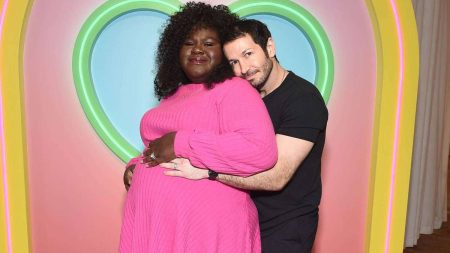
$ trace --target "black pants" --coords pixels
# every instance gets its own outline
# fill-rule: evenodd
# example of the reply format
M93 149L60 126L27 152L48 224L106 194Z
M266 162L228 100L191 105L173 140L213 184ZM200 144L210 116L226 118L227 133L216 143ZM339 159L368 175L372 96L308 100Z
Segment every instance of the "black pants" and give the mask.
M293 219L281 224L274 229L267 233L263 232L261 233L262 253L310 253L314 242L318 223L318 213L313 213Z

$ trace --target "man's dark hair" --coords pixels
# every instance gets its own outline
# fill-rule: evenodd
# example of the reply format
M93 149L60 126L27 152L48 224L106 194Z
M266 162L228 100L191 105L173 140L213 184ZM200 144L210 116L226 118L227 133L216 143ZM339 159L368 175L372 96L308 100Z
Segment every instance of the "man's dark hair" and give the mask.
M268 57L267 46L267 42L270 37L272 37L270 32L267 26L263 22L253 19L244 19L240 20L233 24L232 28L226 35L223 44L233 41L239 38L244 37L247 33L252 38L255 43L261 47Z
M179 86L190 82L183 71L179 61L179 52L188 35L197 29L208 28L216 31L219 37L221 44L223 45L224 38L232 24L238 21L238 16L230 11L227 6L223 5L212 6L201 2L188 2L168 20L161 35L156 55L156 65L157 71L154 82L155 86L155 93L158 99L165 98L175 93ZM210 74L205 82L206 88L212 88L215 83L219 83L234 76L231 68L225 56L222 61Z

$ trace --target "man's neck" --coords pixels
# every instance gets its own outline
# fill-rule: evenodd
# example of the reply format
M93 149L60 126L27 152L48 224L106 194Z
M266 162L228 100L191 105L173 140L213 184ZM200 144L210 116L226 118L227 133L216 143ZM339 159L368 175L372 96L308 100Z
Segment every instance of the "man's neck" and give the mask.
M262 97L266 96L272 92L281 85L285 78L288 73L275 59L272 59L273 63L273 67L271 72L265 84L261 90L260 89L260 93Z

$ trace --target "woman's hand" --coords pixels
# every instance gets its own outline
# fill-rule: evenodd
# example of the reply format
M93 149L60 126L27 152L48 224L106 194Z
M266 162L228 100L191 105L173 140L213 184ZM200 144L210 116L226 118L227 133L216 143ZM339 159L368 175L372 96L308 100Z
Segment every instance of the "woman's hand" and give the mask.
M161 163L160 166L166 168L165 175L169 176L182 177L188 179L194 180L198 180L208 178L208 170L204 169L202 169L192 166L189 160L187 159L181 158L177 158L167 163Z
M131 185L132 178L134 170L136 165L135 164L131 164L133 165L128 166L125 171L123 176L123 180L126 190L128 191Z
M170 132L154 140L149 143L147 148L143 153L143 158L142 162L148 167L152 167L157 165L161 163L168 162L176 158L174 151L174 144L176 132Z

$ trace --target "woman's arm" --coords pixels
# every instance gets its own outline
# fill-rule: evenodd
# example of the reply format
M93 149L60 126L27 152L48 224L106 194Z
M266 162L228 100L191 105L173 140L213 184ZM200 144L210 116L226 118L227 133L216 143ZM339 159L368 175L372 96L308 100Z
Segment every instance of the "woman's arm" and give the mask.
M242 176L248 176L272 167L276 163L277 155L274 130L265 106L260 96L256 91L246 80L235 78L218 85L213 89L220 89L215 91L217 101L216 105L220 123L219 128L215 132L195 130L190 131L182 130L175 133L170 133L150 143L149 149L145 155L144 162L151 162L150 156L153 151L157 158L153 165L172 160L175 156L189 159L194 166L201 168L214 168L217 172ZM167 152L172 144L174 151ZM161 148L163 146L169 148Z
M245 80L235 78L219 85L214 89L223 89L218 93L221 97L218 106L218 111L220 119L220 134L198 131L180 131L176 133L174 144L174 149L176 157L181 157L189 159L194 166L202 168L213 168L217 172L242 176L248 176L267 169L273 166L277 159L277 153L274 130L266 108L258 92Z

